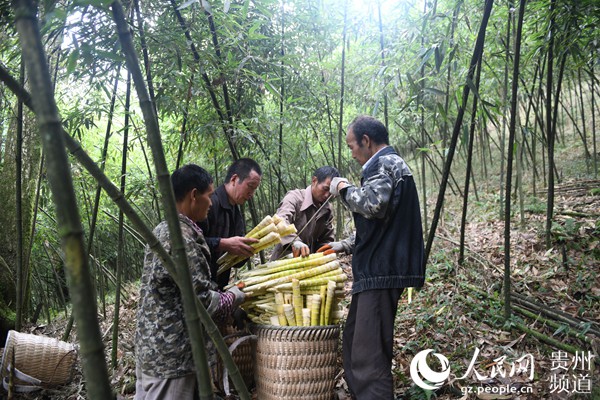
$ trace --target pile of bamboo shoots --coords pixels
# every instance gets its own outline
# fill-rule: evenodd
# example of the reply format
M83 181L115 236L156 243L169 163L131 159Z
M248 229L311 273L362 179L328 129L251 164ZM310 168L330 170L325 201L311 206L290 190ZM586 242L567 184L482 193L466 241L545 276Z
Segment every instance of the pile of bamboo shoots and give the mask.
M344 296L344 283L348 278L341 268L336 254L315 253L305 257L298 257L274 261L259 266L255 269L240 274L241 281L236 284L248 295L246 301L242 306L252 321L256 323L283 326L311 326L336 324L341 318L342 312L338 310L339 302Z
M260 239L259 241L250 245L253 249L254 254L273 246L281 242L281 238L288 235L298 232L293 224L286 224L288 223L276 214L272 217L268 215L244 237ZM245 257L234 255L226 252L216 261L219 266L218 275L246 259Z

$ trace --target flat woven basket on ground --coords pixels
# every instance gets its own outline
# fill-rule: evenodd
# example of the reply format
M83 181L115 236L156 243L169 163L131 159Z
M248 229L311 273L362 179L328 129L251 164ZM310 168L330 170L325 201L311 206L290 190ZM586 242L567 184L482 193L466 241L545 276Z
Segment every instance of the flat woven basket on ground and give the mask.
M331 400L333 394L337 369L337 358L340 329L338 325L304 327L285 327L265 325L253 325L250 330L257 336L255 377L257 392L257 398L261 400Z
M234 362L238 368L246 386L250 389L254 384L254 371L255 363L254 359L255 345L255 341L256 337L247 332L241 331L236 331L229 323L225 327L221 327L220 330L226 344L229 348ZM233 383L228 378L228 373L222 361L221 357L219 357L216 369L212 372L214 384L218 390L227 395L230 395L230 387L233 387Z
M22 373L40 381L40 386L48 386L59 385L67 383L72 379L74 366L77 356L75 345L57 339L44 336L23 333L11 330L8 334L1 362L1 368L0 377L4 378L8 376L8 368L9 364ZM32 384L31 380L17 383Z

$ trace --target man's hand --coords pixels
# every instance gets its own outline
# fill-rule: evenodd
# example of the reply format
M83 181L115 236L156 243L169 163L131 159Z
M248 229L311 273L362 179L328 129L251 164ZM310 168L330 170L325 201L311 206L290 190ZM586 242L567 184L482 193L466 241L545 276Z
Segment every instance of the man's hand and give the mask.
M317 250L317 253L322 252L326 255L334 253L345 252L346 252L346 250L342 243L343 242L331 242L321 247Z
M225 251L229 252L231 254L240 256L245 257L250 257L254 254L253 249L250 244L259 242L259 240L255 238L248 238L241 236L236 236L228 238L221 238L218 248L218 250Z
M349 186L349 181L345 178L339 177L335 177L331 180L330 187L330 192L333 197L337 197L339 195L339 191L344 188L348 186Z
M226 291L233 294L234 298L233 307L236 308L243 303L246 297L246 294L239 289L238 286L234 286L229 289Z
M294 257L296 257L300 256L305 257L309 255L310 253L310 249L306 244L299 240L295 240L292 244L292 252Z

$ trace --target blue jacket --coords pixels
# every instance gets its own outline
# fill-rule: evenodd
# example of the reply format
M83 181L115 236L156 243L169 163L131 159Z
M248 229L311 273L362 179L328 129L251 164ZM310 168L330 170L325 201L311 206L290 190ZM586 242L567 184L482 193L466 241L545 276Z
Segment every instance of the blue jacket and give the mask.
M355 241L353 250L352 269L354 282L352 292L356 294L366 290L417 287L423 287L425 276L423 236L418 195L413 177L407 165L390 145L377 153L363 171L360 188L352 185L340 190L341 200L353 214L356 231Z

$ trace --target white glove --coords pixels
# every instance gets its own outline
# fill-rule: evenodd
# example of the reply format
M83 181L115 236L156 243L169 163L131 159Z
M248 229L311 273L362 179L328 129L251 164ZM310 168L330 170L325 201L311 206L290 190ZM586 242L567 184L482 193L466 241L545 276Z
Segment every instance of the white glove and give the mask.
M331 179L330 188L330 192L333 197L337 197L339 194L338 185L342 182L347 183L345 184L349 185L349 181L345 178L339 177L335 177Z
M234 296L233 308L235 309L236 308L244 302L246 295L245 293L240 290L237 286L234 286L227 290L229 291L226 292L232 293Z
M295 240L292 244L292 252L294 257L296 257L300 256L305 257L309 255L310 253L310 248L304 243L300 240Z

